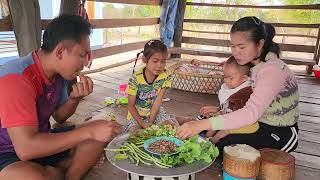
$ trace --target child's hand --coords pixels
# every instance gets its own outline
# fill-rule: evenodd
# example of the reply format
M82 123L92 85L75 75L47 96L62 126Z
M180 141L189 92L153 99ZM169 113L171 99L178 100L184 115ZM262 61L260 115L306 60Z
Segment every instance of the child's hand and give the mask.
M151 126L153 124L151 123L146 122L142 124L142 128L145 129Z
M200 109L200 113L206 116L207 118L220 111L220 107L212 106L205 106Z
M192 65L198 67L200 66L200 61L196 59L192 59L191 62Z
M220 130L222 131L217 132L215 136L211 138L211 142L215 144L219 142L220 140L221 139L227 136L228 134L229 136L229 132L224 130Z

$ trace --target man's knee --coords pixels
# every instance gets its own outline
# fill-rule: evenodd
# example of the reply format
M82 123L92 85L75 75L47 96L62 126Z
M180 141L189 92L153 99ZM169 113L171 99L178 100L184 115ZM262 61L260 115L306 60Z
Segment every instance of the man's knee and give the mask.
M28 162L19 161L10 165L3 169L0 173L0 180L8 180L6 179L15 180L21 180L19 179L28 180L45 180L46 178L44 172L44 168L40 165L34 163Z

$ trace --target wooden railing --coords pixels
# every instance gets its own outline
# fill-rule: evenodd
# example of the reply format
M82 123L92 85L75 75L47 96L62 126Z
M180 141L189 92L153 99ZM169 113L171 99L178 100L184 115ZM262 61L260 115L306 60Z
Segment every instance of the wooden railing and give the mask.
M180 17L174 38L174 47L170 49L170 53L177 54L171 57L178 57L182 54L186 54L206 56L226 57L230 55L230 51L219 51L200 49L190 49L181 47L182 43L214 46L221 47L229 47L229 40L223 39L212 39L196 37L183 36L183 32L191 32L215 34L229 34L229 32L220 32L202 31L183 28L183 23L190 23L224 25L232 25L234 21L207 19L184 19L184 15L186 6L198 6L236 8L275 9L289 9L312 10L320 10L320 4L308 5L272 6L235 5L203 3L186 2L186 0L179 0L179 6L178 10L181 15ZM276 36L298 37L302 37L315 39L316 41L315 45L292 44L282 43L279 44L282 51L312 53L313 57L311 60L298 58L291 58L285 57L284 60L289 63L294 64L299 64L312 65L319 62L320 54L320 45L319 41L320 37L320 24L302 24L280 23L272 23L275 27L288 28L286 27L295 28L300 28L315 29L318 31L317 35L293 34L283 33ZM119 28L137 26L146 26L159 24L159 18L132 18L128 19L89 19L96 29L103 28ZM93 57L96 58L113 55L133 50L142 49L146 41L141 41L139 42L133 42L125 44L102 48L93 50ZM89 1L115 3L145 5L160 6L162 1L160 0L87 0ZM12 25L10 19L2 19L0 22L0 31L12 31ZM45 19L41 21L42 29L45 29L50 21Z
M98 29L99 28L119 28L137 26L146 26L155 25L159 24L159 18L130 18L128 19L90 19L90 23L94 25L94 28ZM114 46L107 47L93 50L93 57L95 58L99 58L113 55L135 50L142 49L147 41L139 41L141 42L136 42L123 44ZM127 4L144 5L150 5L157 6L161 5L161 0L87 0L90 1L100 2L117 3ZM92 70L93 73L96 70Z
M4 19L0 19L0 31L13 31L11 20L8 18Z
M230 51L217 51L211 50L183 48L181 47L182 43L189 44L205 45L223 47L229 47L230 45L229 40L216 38L212 39L196 37L191 37L183 35L183 32L210 33L208 34L223 34L227 35L230 32L220 32L202 31L191 29L184 28L183 29L183 24L188 23L223 25L232 25L235 21L220 20L210 19L185 19L182 16L178 23L182 28L178 30L175 35L176 37L175 47L170 50L174 57L180 57L180 54L198 55L203 56L207 56L226 57L231 55ZM314 55L312 59L285 57L282 58L288 63L291 64L301 64L310 66L315 64L319 62L320 52L319 42L320 36L320 24L308 24L276 23L271 23L274 27L289 28L294 28L315 29L318 31L317 36L312 35L298 34L289 34L285 33L281 34L277 34L277 36L300 37L311 38L316 41L315 45L311 45L279 43L280 47L282 51L291 52L295 52L310 53ZM210 7L243 8L266 9L288 9L311 10L320 10L320 4L308 5L266 6L240 5L215 4L209 3L180 2L179 6L180 5L179 9L185 9L185 6L203 6Z
M203 3L187 2L186 5L195 6L199 6L216 7L229 7L238 8L263 9L288 9L313 10L319 10L320 8L320 4L306 5L276 5L264 6L246 5L237 5L221 4Z
M128 4L143 5L161 5L162 0L86 0L89 1L101 2L116 3Z

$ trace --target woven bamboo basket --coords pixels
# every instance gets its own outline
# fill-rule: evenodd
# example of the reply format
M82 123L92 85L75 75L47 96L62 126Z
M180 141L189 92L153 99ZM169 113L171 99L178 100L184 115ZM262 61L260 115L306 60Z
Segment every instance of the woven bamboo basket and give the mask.
M259 179L264 180L294 180L295 172L295 157L286 152L274 149L271 149L267 148L265 149L261 149L260 151L262 159L261 164L259 175Z
M259 172L261 158L259 157L253 161L250 161L250 160L232 156L227 153L224 150L223 155L223 168L225 172L226 172L233 177L243 179L254 179L258 176Z
M197 67L192 66L191 61L182 60L167 68L172 72L173 82L172 87L176 89L193 92L207 93L212 94L217 94L220 88L223 81L223 63L207 62L199 62L199 66ZM188 66L194 70L191 72L187 72L180 69L184 66Z

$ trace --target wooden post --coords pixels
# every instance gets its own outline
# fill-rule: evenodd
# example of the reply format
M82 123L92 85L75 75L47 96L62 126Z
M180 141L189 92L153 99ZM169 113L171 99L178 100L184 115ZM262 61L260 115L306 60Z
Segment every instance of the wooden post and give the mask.
M319 25L317 39L315 47L315 51L314 54L313 59L317 65L319 64L320 52L320 27ZM310 65L308 66L307 67L307 73L309 74L313 73L312 72L313 67Z
M77 15L78 13L80 2L80 0L61 0L60 9L60 14L64 14Z
M179 18L177 24L177 25L174 36L174 47L181 47L182 42L183 24L185 11L186 5L186 0L179 0L178 5L178 10ZM172 53L171 58L181 58L181 54L173 54Z
M317 65L319 63L320 53L320 27L319 25L318 32L318 33L316 45L314 57L314 59Z
M38 0L8 0L9 8L13 26L14 31L16 38L19 55L21 57L25 56L31 52L39 48L41 44L41 26L40 9Z

